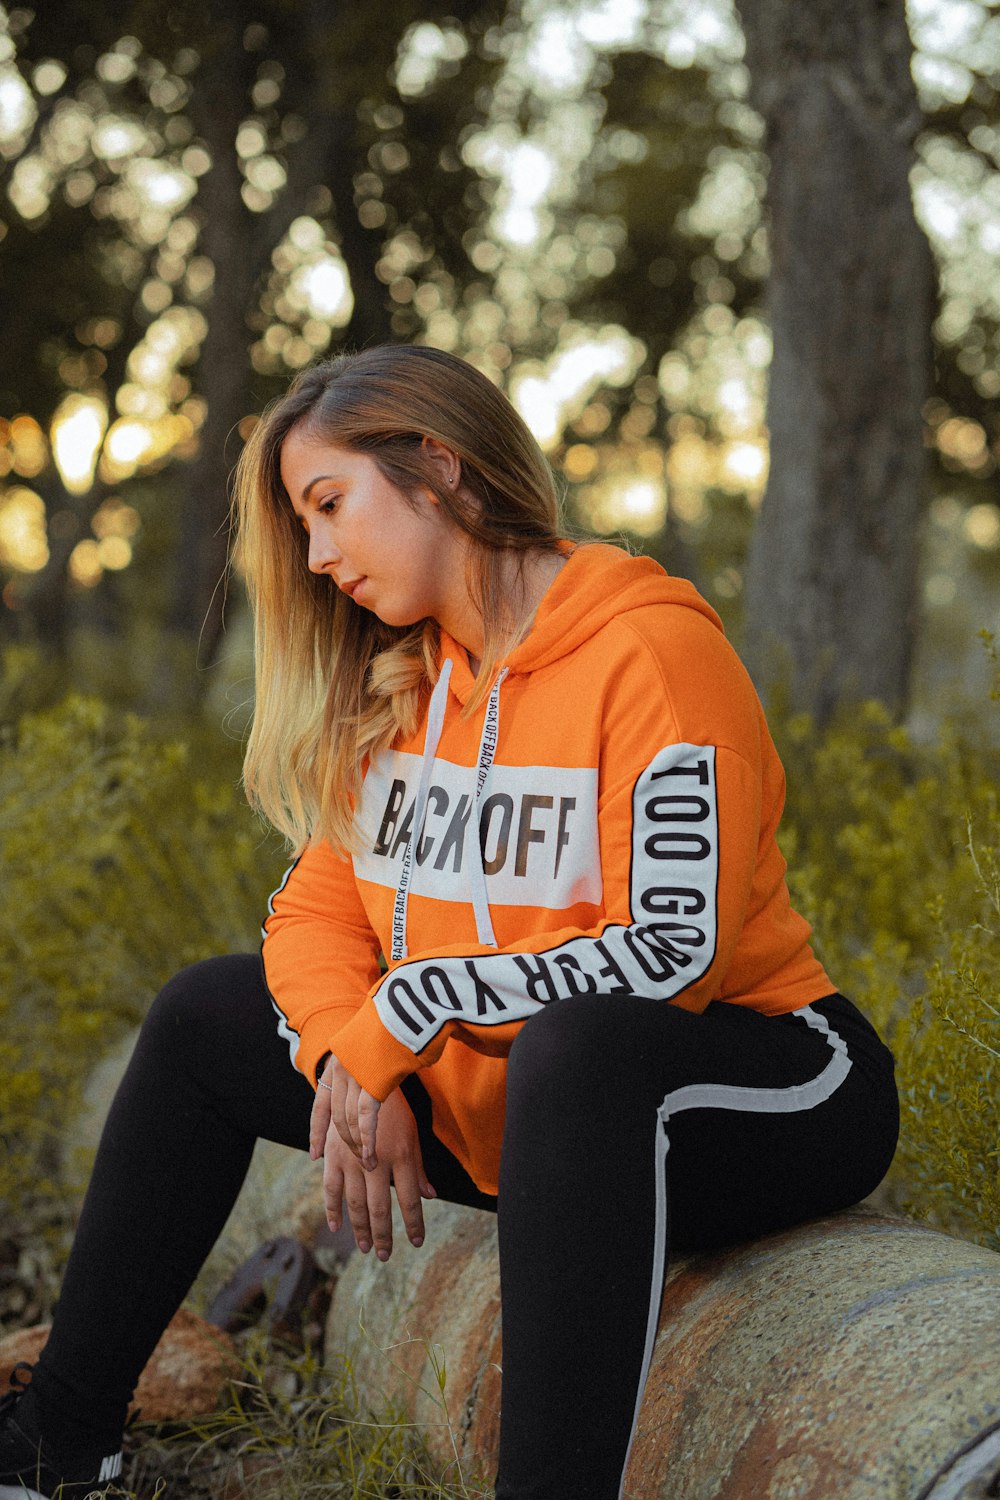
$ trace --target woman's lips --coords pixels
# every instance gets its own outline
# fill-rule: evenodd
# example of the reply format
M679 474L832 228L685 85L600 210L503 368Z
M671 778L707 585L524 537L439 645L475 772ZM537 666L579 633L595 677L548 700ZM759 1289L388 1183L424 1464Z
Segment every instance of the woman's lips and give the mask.
M349 596L353 598L355 592L365 580L363 576L356 579L340 582L337 586Z

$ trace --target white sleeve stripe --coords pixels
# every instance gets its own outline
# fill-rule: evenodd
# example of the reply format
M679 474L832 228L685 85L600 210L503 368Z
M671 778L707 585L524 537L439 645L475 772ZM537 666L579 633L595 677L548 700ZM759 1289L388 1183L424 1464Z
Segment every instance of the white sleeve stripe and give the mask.
M288 1043L291 1065L297 1069L297 1058L300 1042L299 1033L295 1030L271 993L267 980L266 967L263 957L263 947L267 937L266 922L261 927L262 946L261 962L265 986L278 1019L277 1032ZM267 909L268 916L274 915L274 899L281 894L299 861L300 855L287 868L278 886L268 898Z
M634 790L629 925L611 924L598 936L578 935L553 948L522 952L410 960L391 969L373 996L380 1019L394 1038L414 1053L419 1053L450 1019L477 1026L492 1026L523 1020L546 1004L578 994L631 994L669 1001L703 977L714 960L717 942L718 823L714 748L675 743L661 750L638 779Z
M281 1010L273 996L270 996L272 1005L278 1018L277 1030L278 1034L288 1045L291 1065L297 1070L297 1059L300 1043L300 1036L289 1024L287 1018Z
M274 901L283 891L291 875L302 857L298 856L285 871L279 884L269 896L267 904L267 916L274 915ZM266 936L266 917L261 929L262 937Z

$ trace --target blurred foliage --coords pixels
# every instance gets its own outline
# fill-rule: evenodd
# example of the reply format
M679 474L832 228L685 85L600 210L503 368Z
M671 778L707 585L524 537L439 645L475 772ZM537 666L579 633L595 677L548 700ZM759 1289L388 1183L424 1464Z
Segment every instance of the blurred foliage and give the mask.
M749 105L742 37L729 0L705 0L695 16L672 0L618 7L482 0L331 11L296 0L197 5L75 0L70 5L0 10L0 67L8 104L0 147L10 170L0 217L0 282L10 306L0 367L0 415L28 414L22 442L0 443L0 507L13 506L0 542L0 636L37 641L72 665L77 633L200 640L205 661L219 654L226 477L248 417L316 354L390 339L426 341L470 357L522 404L564 478L575 520L598 531L653 536L668 511L654 549L671 571L687 574L735 620L739 613L744 552L731 546L731 513L710 494L719 485L752 516L766 479L765 393L769 346L762 304L770 263L762 206L768 164L762 121ZM962 556L927 566L956 580L953 611L962 609L968 559L994 566L1000 553L995 276L1000 139L996 17L990 0L969 0L942 21L937 7L910 7L922 108L913 193L942 270L934 397L924 413L936 494L957 506L947 528ZM150 449L101 464L90 490L68 489L51 456L52 420L74 394L104 402L112 427L146 428ZM193 679L159 650L133 651L133 686L147 713L177 706ZM137 531L106 536L112 500L136 511ZM945 579L933 575L930 604L943 609ZM639 484L648 503L622 502Z
M814 946L834 982L872 1018L896 1053L902 1109L901 1142L892 1176L901 1204L919 1216L1000 1249L1000 792L1000 751L985 722L947 723L932 741L921 743L870 702L844 715L820 735L809 718L771 711L771 725L787 772L789 792L782 832L793 902L814 925ZM1000 702L996 648L987 633L985 642L995 676L994 703Z
M141 1017L158 987L178 968L213 953L255 949L267 894L277 882L282 856L243 803L235 768L156 737L137 718L120 716L96 700L70 696L57 704L9 718L0 738L0 822L5 900L0 908L0 1071L5 1079L0 1110L0 1200L6 1225L32 1207L39 1213L66 1189L59 1177L67 1121L77 1113L84 1084L95 1062ZM14 654L7 660L0 693L6 716L32 696L30 663Z

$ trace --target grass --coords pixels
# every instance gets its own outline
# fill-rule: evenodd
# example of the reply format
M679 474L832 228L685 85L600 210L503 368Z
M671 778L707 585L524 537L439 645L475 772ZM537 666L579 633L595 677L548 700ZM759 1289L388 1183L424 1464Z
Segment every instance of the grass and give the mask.
M242 1369L231 1385L229 1404L211 1416L172 1426L133 1423L126 1437L126 1458L121 1490L107 1492L134 1500L254 1500L488 1500L493 1484L466 1472L457 1459L444 1468L431 1457L422 1436L397 1406L366 1409L355 1386L349 1357L326 1367L309 1348L303 1351L272 1343L262 1331L254 1330L240 1336Z

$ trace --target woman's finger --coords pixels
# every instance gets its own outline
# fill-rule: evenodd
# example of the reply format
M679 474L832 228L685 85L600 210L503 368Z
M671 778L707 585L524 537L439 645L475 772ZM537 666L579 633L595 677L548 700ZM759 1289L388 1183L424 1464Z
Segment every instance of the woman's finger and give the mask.
M357 1112L359 1139L362 1166L369 1172L374 1171L377 1166L376 1142L378 1118L381 1107L380 1101L364 1090L359 1090Z
M422 1211L422 1196L434 1196L433 1191L425 1178L421 1164L418 1160L395 1164L393 1171L393 1180L408 1239L417 1248L424 1243L425 1229ZM372 1181L379 1174L375 1174L367 1180ZM424 1188L431 1189L426 1194Z
M392 1211L389 1170L388 1166L379 1170L364 1171L364 1180L367 1196L369 1221L374 1245L378 1259L383 1262L388 1260L392 1251Z
M322 1154L331 1121L331 1095L329 1089L318 1085L311 1112L309 1134L309 1153L311 1158L317 1160Z
M372 1245L372 1234L369 1216L368 1201L367 1178L353 1157L344 1166L344 1198L349 1218L358 1248L363 1253L368 1253Z
M331 1086L331 1113L333 1124L342 1141L357 1155L358 1150L352 1131L350 1121L350 1095L351 1085L357 1092L358 1086L351 1076L335 1057L331 1056L328 1075Z
M328 1155L324 1166L323 1185L327 1222L331 1231L335 1233L340 1229L344 1195L344 1175L340 1165L332 1156Z
M361 1149L361 1138L358 1117L358 1103L361 1092L360 1086L353 1076L348 1075L347 1080L346 1113L346 1120L350 1137L350 1143L356 1155L360 1155Z

